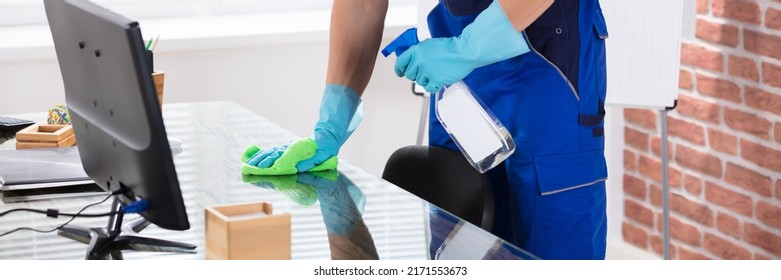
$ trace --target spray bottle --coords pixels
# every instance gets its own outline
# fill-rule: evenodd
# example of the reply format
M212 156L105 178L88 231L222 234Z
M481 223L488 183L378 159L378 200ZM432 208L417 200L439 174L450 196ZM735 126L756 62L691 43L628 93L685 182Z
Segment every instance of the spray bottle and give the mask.
M515 144L511 135L498 119L480 100L462 80L450 85L435 93L435 113L439 121L469 162L477 171L484 173L508 158L515 151ZM387 57L392 53L399 55L415 44L419 43L416 28L411 28L403 33L382 50L382 54Z

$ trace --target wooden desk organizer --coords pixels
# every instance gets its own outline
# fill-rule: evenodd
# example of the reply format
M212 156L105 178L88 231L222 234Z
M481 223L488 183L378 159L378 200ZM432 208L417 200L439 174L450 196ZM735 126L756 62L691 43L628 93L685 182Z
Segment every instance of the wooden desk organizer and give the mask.
M284 213L272 216L272 206L268 203L262 202L258 203L238 204L205 208L205 217L206 259L219 260L289 260L291 256L291 217L289 213Z
M76 139L71 125L44 125L34 124L16 133L16 149L43 148L69 147L76 145Z
M154 71L152 74L153 81L155 88L157 96L158 101L161 109L162 109L162 102L164 90L164 86L165 72L161 71Z

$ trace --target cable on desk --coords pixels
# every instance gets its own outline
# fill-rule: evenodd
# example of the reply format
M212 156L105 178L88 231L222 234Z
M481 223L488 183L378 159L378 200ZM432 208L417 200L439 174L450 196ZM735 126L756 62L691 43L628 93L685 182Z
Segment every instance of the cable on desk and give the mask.
M113 211L108 213L94 214L80 214L84 211L90 207L101 204L108 200L111 197L121 192L117 191L111 193L102 200L98 202L87 205L75 214L61 213L56 213L59 215L72 217L68 221L54 228L48 230L44 230L27 227L20 227L0 234L0 238L18 231L24 230L28 230L41 233L49 233L58 230L67 225L71 222L77 217L94 217L107 216L117 214ZM19 209L14 209L10 210L0 213L0 217L7 214L17 211L30 211L38 213L42 213L47 214L47 216L51 217L52 212L58 210L49 209L45 211L36 209L31 209L21 208Z
M23 211L30 212L45 214L47 217L56 218L59 216L74 217L87 217L89 218L94 217L103 217L119 213L116 211L94 214L65 213L61 213L56 209L49 209L45 210L26 208L18 208L16 209L9 210L0 214L0 217L10 213Z

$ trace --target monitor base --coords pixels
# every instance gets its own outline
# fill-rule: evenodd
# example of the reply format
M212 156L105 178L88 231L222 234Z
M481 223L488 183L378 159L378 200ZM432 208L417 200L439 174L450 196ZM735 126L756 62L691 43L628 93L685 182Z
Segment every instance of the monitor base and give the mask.
M125 213L119 212L110 217L107 227L103 228L87 228L76 226L64 226L58 230L58 235L89 245L84 259L100 259L119 260L123 259L122 251L129 250L151 252L195 253L196 246L191 244L171 241L142 236L137 233L151 224L142 217L134 219L123 225L122 220ZM114 198L112 206L112 210L119 210L121 204L118 198Z

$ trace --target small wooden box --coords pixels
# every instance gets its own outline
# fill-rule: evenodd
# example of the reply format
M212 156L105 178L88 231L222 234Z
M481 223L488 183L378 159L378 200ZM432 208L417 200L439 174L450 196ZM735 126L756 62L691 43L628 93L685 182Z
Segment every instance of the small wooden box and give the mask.
M69 147L76 145L76 139L71 125L40 125L36 124L28 127L17 132L16 137L16 149L41 148Z
M259 203L237 204L205 208L205 217L206 259L215 260L233 259L238 260L289 260L291 256L291 217L289 213L284 213L272 216L272 207L270 203Z
M161 71L154 71L152 74L153 81L155 88L160 108L162 108L162 102L164 90L164 86L165 72Z

